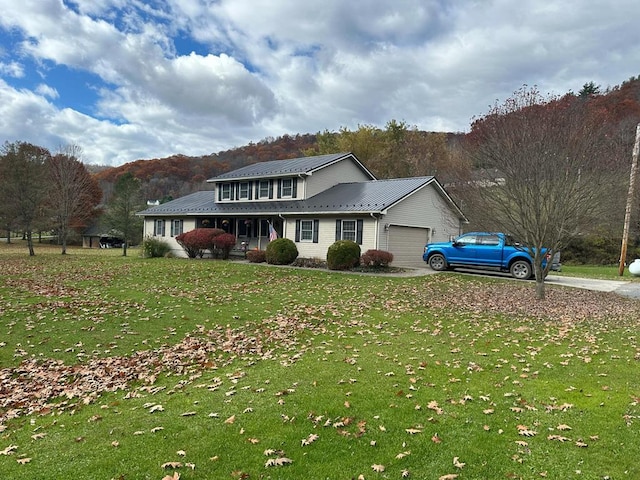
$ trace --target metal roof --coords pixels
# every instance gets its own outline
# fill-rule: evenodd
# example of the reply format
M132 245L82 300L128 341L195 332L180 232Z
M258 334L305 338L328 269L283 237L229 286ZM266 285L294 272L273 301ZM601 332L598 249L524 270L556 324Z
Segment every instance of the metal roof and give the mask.
M331 154L282 160L276 160L256 163L222 174L206 181L211 182L254 179L256 178L285 176L310 174L317 170L325 167L343 159L349 157L372 179L376 177L363 166L352 153L338 153L336 154Z
M358 214L381 213L414 192L433 182L441 194L450 200L433 176L427 177L418 177L338 184L306 200L276 201L251 201L216 203L214 191L202 191L138 212L144 216L167 216L171 215L188 216L215 215L265 215L351 213Z

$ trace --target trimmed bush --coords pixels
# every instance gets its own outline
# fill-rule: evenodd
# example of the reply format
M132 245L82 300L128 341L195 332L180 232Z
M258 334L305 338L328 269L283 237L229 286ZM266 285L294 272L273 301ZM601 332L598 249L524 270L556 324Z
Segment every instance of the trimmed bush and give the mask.
M220 235L225 233L223 230L214 228L198 228L181 234L175 237L176 240L185 251L189 258L203 257L207 250L211 251L213 255L215 248L213 239Z
M388 267L393 260L393 254L387 251L371 249L365 252L360 259L361 266L378 267Z
M296 245L292 240L285 238L279 238L272 241L267 245L266 252L266 259L267 263L277 265L287 265L292 263L298 256L298 251Z
M141 250L143 258L155 258L168 256L171 250L171 246L166 242L162 240L155 238L149 237L144 239Z
M252 263L262 263L266 261L266 252L263 250L248 250L246 253L246 257L249 262Z
M237 240L234 234L227 233L223 233L212 238L214 248L213 253L216 258L228 259L231 250L236 244Z
M349 240L339 240L332 244L327 251L327 265L330 270L348 270L358 265L360 261L361 251L360 247L356 242Z

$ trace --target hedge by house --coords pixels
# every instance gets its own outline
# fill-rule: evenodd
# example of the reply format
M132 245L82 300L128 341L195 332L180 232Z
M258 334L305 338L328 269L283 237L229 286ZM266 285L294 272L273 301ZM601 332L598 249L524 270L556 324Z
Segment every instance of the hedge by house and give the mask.
M360 261L361 251L360 247L356 242L349 240L338 240L330 246L327 252L327 265L330 270L345 270L350 269L358 265Z

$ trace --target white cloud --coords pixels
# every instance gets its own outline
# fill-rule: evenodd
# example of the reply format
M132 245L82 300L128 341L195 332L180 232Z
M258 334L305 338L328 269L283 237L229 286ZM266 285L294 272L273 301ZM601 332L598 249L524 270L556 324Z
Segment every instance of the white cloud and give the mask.
M22 35L21 44L1 46L0 74L7 82L0 85L0 113L14 116L3 125L5 134L51 147L50 143L77 142L88 156L106 164L182 153L195 156L286 133L306 133L367 124L382 125L394 118L427 130L465 131L474 115L482 115L495 100L503 100L524 84L538 85L543 92L560 93L579 90L586 81L613 87L635 74L640 60L635 23L640 7L635 0L604 1L470 0L364 0L356 3L339 0L169 0L150 2L139 0L97 0L92 2L51 0L0 0L0 29ZM98 101L81 112L51 104L47 98L64 105L67 97L48 75L52 65L66 65L70 72L88 72L96 76L89 88L99 93ZM176 53L175 35L200 43L193 52ZM23 84L11 83L12 77L36 85L31 92Z

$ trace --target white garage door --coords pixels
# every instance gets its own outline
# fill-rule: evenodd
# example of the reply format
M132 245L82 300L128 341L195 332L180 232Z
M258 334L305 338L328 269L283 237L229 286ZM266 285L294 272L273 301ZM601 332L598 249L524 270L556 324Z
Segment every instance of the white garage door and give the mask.
M428 239L429 228L421 228L401 226L390 226L389 231L389 251L395 256L391 265L399 266L421 267L426 265L421 258Z

